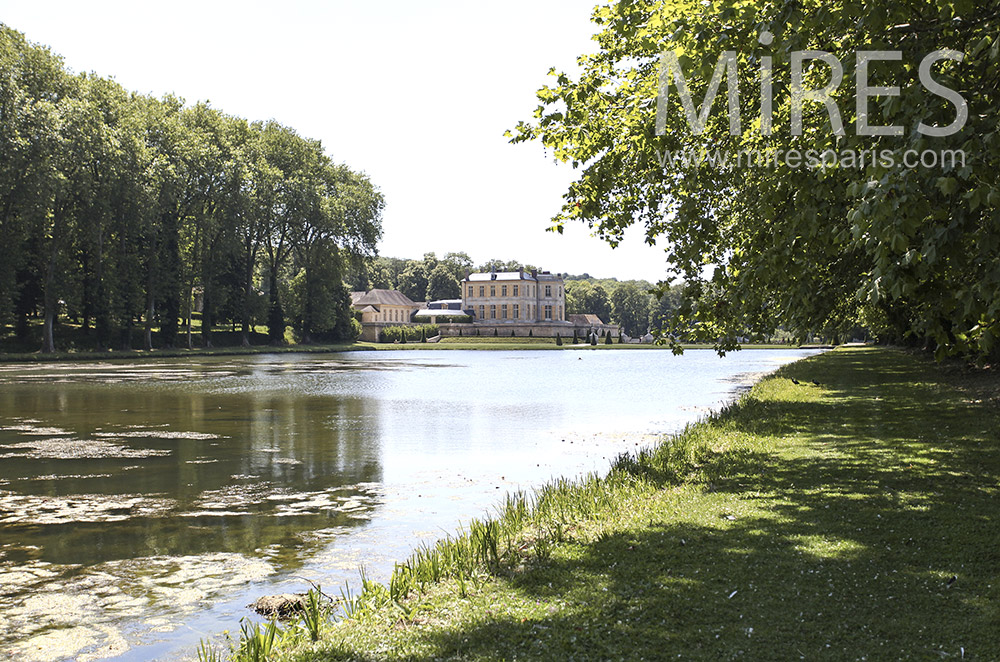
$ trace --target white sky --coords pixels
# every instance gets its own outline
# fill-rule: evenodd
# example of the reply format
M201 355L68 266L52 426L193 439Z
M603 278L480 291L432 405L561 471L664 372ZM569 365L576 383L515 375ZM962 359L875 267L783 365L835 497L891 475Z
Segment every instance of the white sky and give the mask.
M336 1L232 2L215 0L152 2L0 0L0 20L63 56L70 69L114 77L125 88L158 96L171 92L189 101L209 100L215 108L252 120L274 119L322 142L332 157L368 174L387 198L381 255L418 258L425 252L467 251L477 264L491 258L522 260L550 270L606 277L660 279L665 273L662 250L646 246L639 231L613 251L578 223L561 236L546 231L574 172L545 158L539 145L509 145L502 132L530 116L549 67L571 71L578 55L595 50L589 16L595 0Z

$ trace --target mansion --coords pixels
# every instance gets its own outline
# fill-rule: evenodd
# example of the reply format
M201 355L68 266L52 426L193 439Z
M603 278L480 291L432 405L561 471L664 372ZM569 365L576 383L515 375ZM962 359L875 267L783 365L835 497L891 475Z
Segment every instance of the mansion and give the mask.
M620 330L617 325L607 324L594 315L567 315L564 278L546 271L470 273L460 282L461 299L426 302L414 302L398 291L383 289L351 293L352 305L362 325L361 340L378 341L382 328L427 323L436 324L442 336L468 336L477 335L555 337L569 338L576 334L582 337L595 333L601 335L608 331L617 336Z
M476 322L492 324L505 322L524 323L565 321L565 291L563 278L545 271L528 273L521 271L513 272L472 273L461 282L462 292L462 308L470 314Z

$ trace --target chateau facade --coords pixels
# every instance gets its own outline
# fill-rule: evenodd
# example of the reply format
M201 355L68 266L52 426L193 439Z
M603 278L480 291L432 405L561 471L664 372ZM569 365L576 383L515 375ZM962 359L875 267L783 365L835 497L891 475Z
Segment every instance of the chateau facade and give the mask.
M437 325L441 336L561 337L566 340L576 335L581 338L611 332L616 338L620 331L617 325L607 324L594 315L567 315L564 278L546 271L470 273L460 282L462 299L434 301L426 303L414 302L397 290L374 289L368 292L352 292L352 304L362 324L361 340L378 341L382 328L413 325L416 320Z
M472 316L476 323L494 324L511 323L549 323L565 321L565 287L563 279L546 271L519 272L471 273L461 282L462 294L462 309Z

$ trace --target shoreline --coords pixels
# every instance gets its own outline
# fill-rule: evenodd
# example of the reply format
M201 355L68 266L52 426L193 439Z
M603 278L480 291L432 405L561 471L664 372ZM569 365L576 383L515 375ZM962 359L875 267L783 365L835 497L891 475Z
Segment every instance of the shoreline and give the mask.
M851 348L810 357L779 368L726 407L654 447L618 459L608 474L575 481L557 480L531 494L510 494L493 517L469 523L466 531L422 549L399 565L386 587L372 582L340 604L346 618L325 624L316 643L288 637L277 659L301 662L360 659L632 659L669 654L698 659L788 657L808 650L827 659L895 658L917 650L983 656L1000 649L992 605L1000 595L1000 570L975 550L990 548L998 531L979 522L1000 499L1000 452L994 434L1000 415L990 405L997 391L996 375L956 370L893 349ZM906 596L906 611L892 609L899 595Z
M25 363L45 363L83 361L140 361L157 359L295 354L325 354L363 351L450 350L499 351L523 350L534 351L574 350L594 351L623 350L671 350L667 345L643 344L599 344L595 346L584 344L558 346L553 343L539 342L510 343L486 341L463 341L455 342L389 344L362 342L347 344L233 347L178 349L82 351L58 352L47 354L39 352L15 353L0 353L0 364ZM789 350L834 349L831 345L813 345L754 344L742 346L738 351L766 349L770 350L785 349ZM714 350L713 345L703 344L683 345L684 350Z
M555 476L581 477L590 471L600 471L602 474L610 468L610 460L626 450L633 450L633 441L638 443L635 448L657 442L656 438L632 439L631 435L622 434L628 432L633 433L637 430L659 430L661 433L680 429L678 425L668 425L668 420L676 418L693 421L706 415L712 409L722 405L723 391L731 394L736 383L745 383L747 375L754 374L749 372L773 369L781 361L791 360L793 356L807 353L807 352L780 351L778 352L759 352L728 357L728 361L719 360L713 352L695 352L686 357L676 357L664 352L654 352L653 354L615 354L616 355L574 354L527 354L522 352L502 352L501 354L459 352L457 355L438 352L432 354L405 352L403 354L367 354L364 358L360 354L326 355L326 356L294 358L293 357L277 357L271 359L194 359L145 363L106 362L106 363L27 364L22 366L9 365L0 369L11 377L22 371L25 375L43 374L54 376L59 382L61 373L72 379L71 374L83 369L89 376L84 378L89 381L91 370L99 371L95 375L98 382L108 380L115 381L112 376L115 371L124 370L129 374L140 368L156 368L155 372L177 369L195 379L202 374L214 373L217 369L226 371L235 366L265 366L277 363L282 365L299 365L303 371L323 370L325 365L333 368L345 362L380 366L389 361L390 364L427 364L423 357L435 356L439 358L430 360L433 365L443 362L447 367L457 367L450 364L464 364L468 361L472 365L492 365L514 366L503 375L527 369L541 361L544 365L567 366L570 375L589 374L597 380L603 371L595 372L588 365L604 365L615 372L614 366L630 365L641 368L642 366L662 366L652 372L637 371L649 376L641 381L651 385L657 381L656 377L663 374L672 374L675 366L693 361L706 366L709 373L717 371L726 378L713 383L704 389L690 389L690 392L705 393L704 396L682 397L683 404L691 405L680 407L675 416L661 413L664 410L660 404L672 401L667 397L670 394L658 391L655 397L645 396L647 404L641 408L649 415L643 419L648 421L637 428L628 416L629 406L616 412L613 418L608 416L611 412L603 413L599 411L607 400L599 398L593 400L592 405L582 412L574 408L577 413L593 412L593 416L586 416L589 425L576 416L568 418L560 425L559 431L551 431L543 436L517 434L522 440L515 445L533 447L537 445L544 452L518 451L519 454L525 454L526 464L536 468L536 462L541 462L541 468L528 470L536 475L532 479L511 477L517 474L513 467L495 473L507 475L506 483L501 475L498 484L500 492L493 492L497 476L491 476L499 465L489 462L490 466L483 469L483 475L478 477L463 468L460 472L443 471L439 477L441 481L426 482L432 478L428 475L418 479L422 484L417 485L417 489L403 491L405 499L423 492L424 497L429 496L425 489L445 489L444 483L451 481L464 487L465 478L485 479L483 493L488 500L471 510L462 505L463 513L439 519L437 524L415 528L406 523L405 530L414 529L414 539L417 545L424 540L432 544L444 531L452 532L465 518L481 516L486 511L492 511L493 506L503 502L497 498L506 491L529 488L542 484ZM358 560L348 561L349 566L344 573L335 572L331 577L322 581L330 594L337 596L337 589L349 580L354 588L360 558L364 558L370 572L379 580L384 580L392 570L394 561L407 557L415 546L405 542L407 549L399 549L402 544L397 542L385 546L397 552L388 556L385 555L385 549L371 557L359 557ZM205 628L206 632L220 632L232 626L243 614L241 610L248 603L260 596L284 591L258 591L244 601L232 604L238 609L234 612L219 611L224 602L213 597L211 603L203 606L208 608L203 616L197 609L191 619L201 622L218 620L217 614L235 615L224 622L219 621L219 626ZM637 397L641 391L636 388L639 382L634 376L637 370L629 370L615 381L619 392L635 393ZM129 637L133 650L121 658L126 660L150 659L155 656L151 652L147 658L140 652L148 641L145 636ZM190 654L199 641L196 637L182 646L171 647L178 655ZM595 456L586 462L592 466L577 466L577 462L571 458L582 457L584 450L594 448ZM569 380L572 385L567 391L575 393L581 388L589 390L592 381ZM225 434L225 431L212 426L200 426L192 429L198 431ZM43 423L58 424L44 417L30 416L41 419L33 422L33 425L42 426ZM592 434L592 430L604 430L607 440L599 440ZM378 499L390 512L397 508L390 505L391 499ZM69 400L67 411L74 411L80 408L74 404L77 400ZM313 568L318 573L324 564L333 560L336 554ZM121 406L138 411L141 407L133 407L131 402L121 402ZM285 548L296 557L301 555L293 550L298 546L293 544ZM385 558L386 567L378 567L375 558ZM537 371L543 380L551 372L547 370ZM224 401L223 408L234 412L242 411L241 409L233 409ZM425 500L417 500L412 503L424 509ZM557 403L565 398L556 394L551 399ZM296 592L304 589L301 585L288 587ZM209 403L208 410L214 411L216 403ZM54 645L55 641L45 640L45 646ZM147 420L148 423L160 423L161 419ZM175 635L164 635L173 642ZM744 369L727 364L745 365ZM316 580L315 572L307 575ZM694 374L702 374L705 371L697 370ZM23 417L30 412L20 411ZM111 413L119 410L113 406ZM98 599L98 603L103 604L103 598ZM102 622L112 623L111 618ZM577 357L583 357L583 361L577 361ZM67 619L67 624L76 619ZM208 373L202 371L202 367L208 370ZM176 638L183 638L183 635L176 635ZM123 387L130 392L130 387ZM13 412L15 407L8 408Z

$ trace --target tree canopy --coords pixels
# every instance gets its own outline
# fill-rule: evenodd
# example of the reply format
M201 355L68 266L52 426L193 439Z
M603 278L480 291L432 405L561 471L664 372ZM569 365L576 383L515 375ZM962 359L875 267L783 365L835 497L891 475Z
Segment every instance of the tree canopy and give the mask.
M201 103L189 106L175 97L156 98L129 93L112 80L68 71L59 57L0 24L0 236L6 256L0 263L0 330L11 323L21 344L31 342L31 320L43 318L42 348L55 350L55 328L62 322L75 321L91 346L131 348L135 331L147 349L158 346L175 346L183 322L190 346L196 309L200 310L202 341L211 345L213 328L224 321L241 326L241 340L246 345L256 324L267 322L271 341L283 342L288 321L301 337L350 338L357 328L351 323L348 292L341 279L350 261L373 255L381 232L382 195L366 176L330 159L321 143L276 122L249 122Z
M580 170L552 227L560 232L566 222L583 222L614 246L631 224L643 225L647 242L663 247L673 270L664 280L681 276L688 285L674 323L723 350L737 346L738 336L762 337L782 325L802 337L818 332L840 335L861 324L884 339L926 343L943 355L995 356L1000 328L1000 134L997 130L1000 74L1000 2L801 0L696 2L692 0L623 0L595 8L597 52L579 58L580 74L552 73L554 83L539 90L534 119L519 123L510 135L513 142L540 141L554 157ZM684 85L695 102L685 110Z

